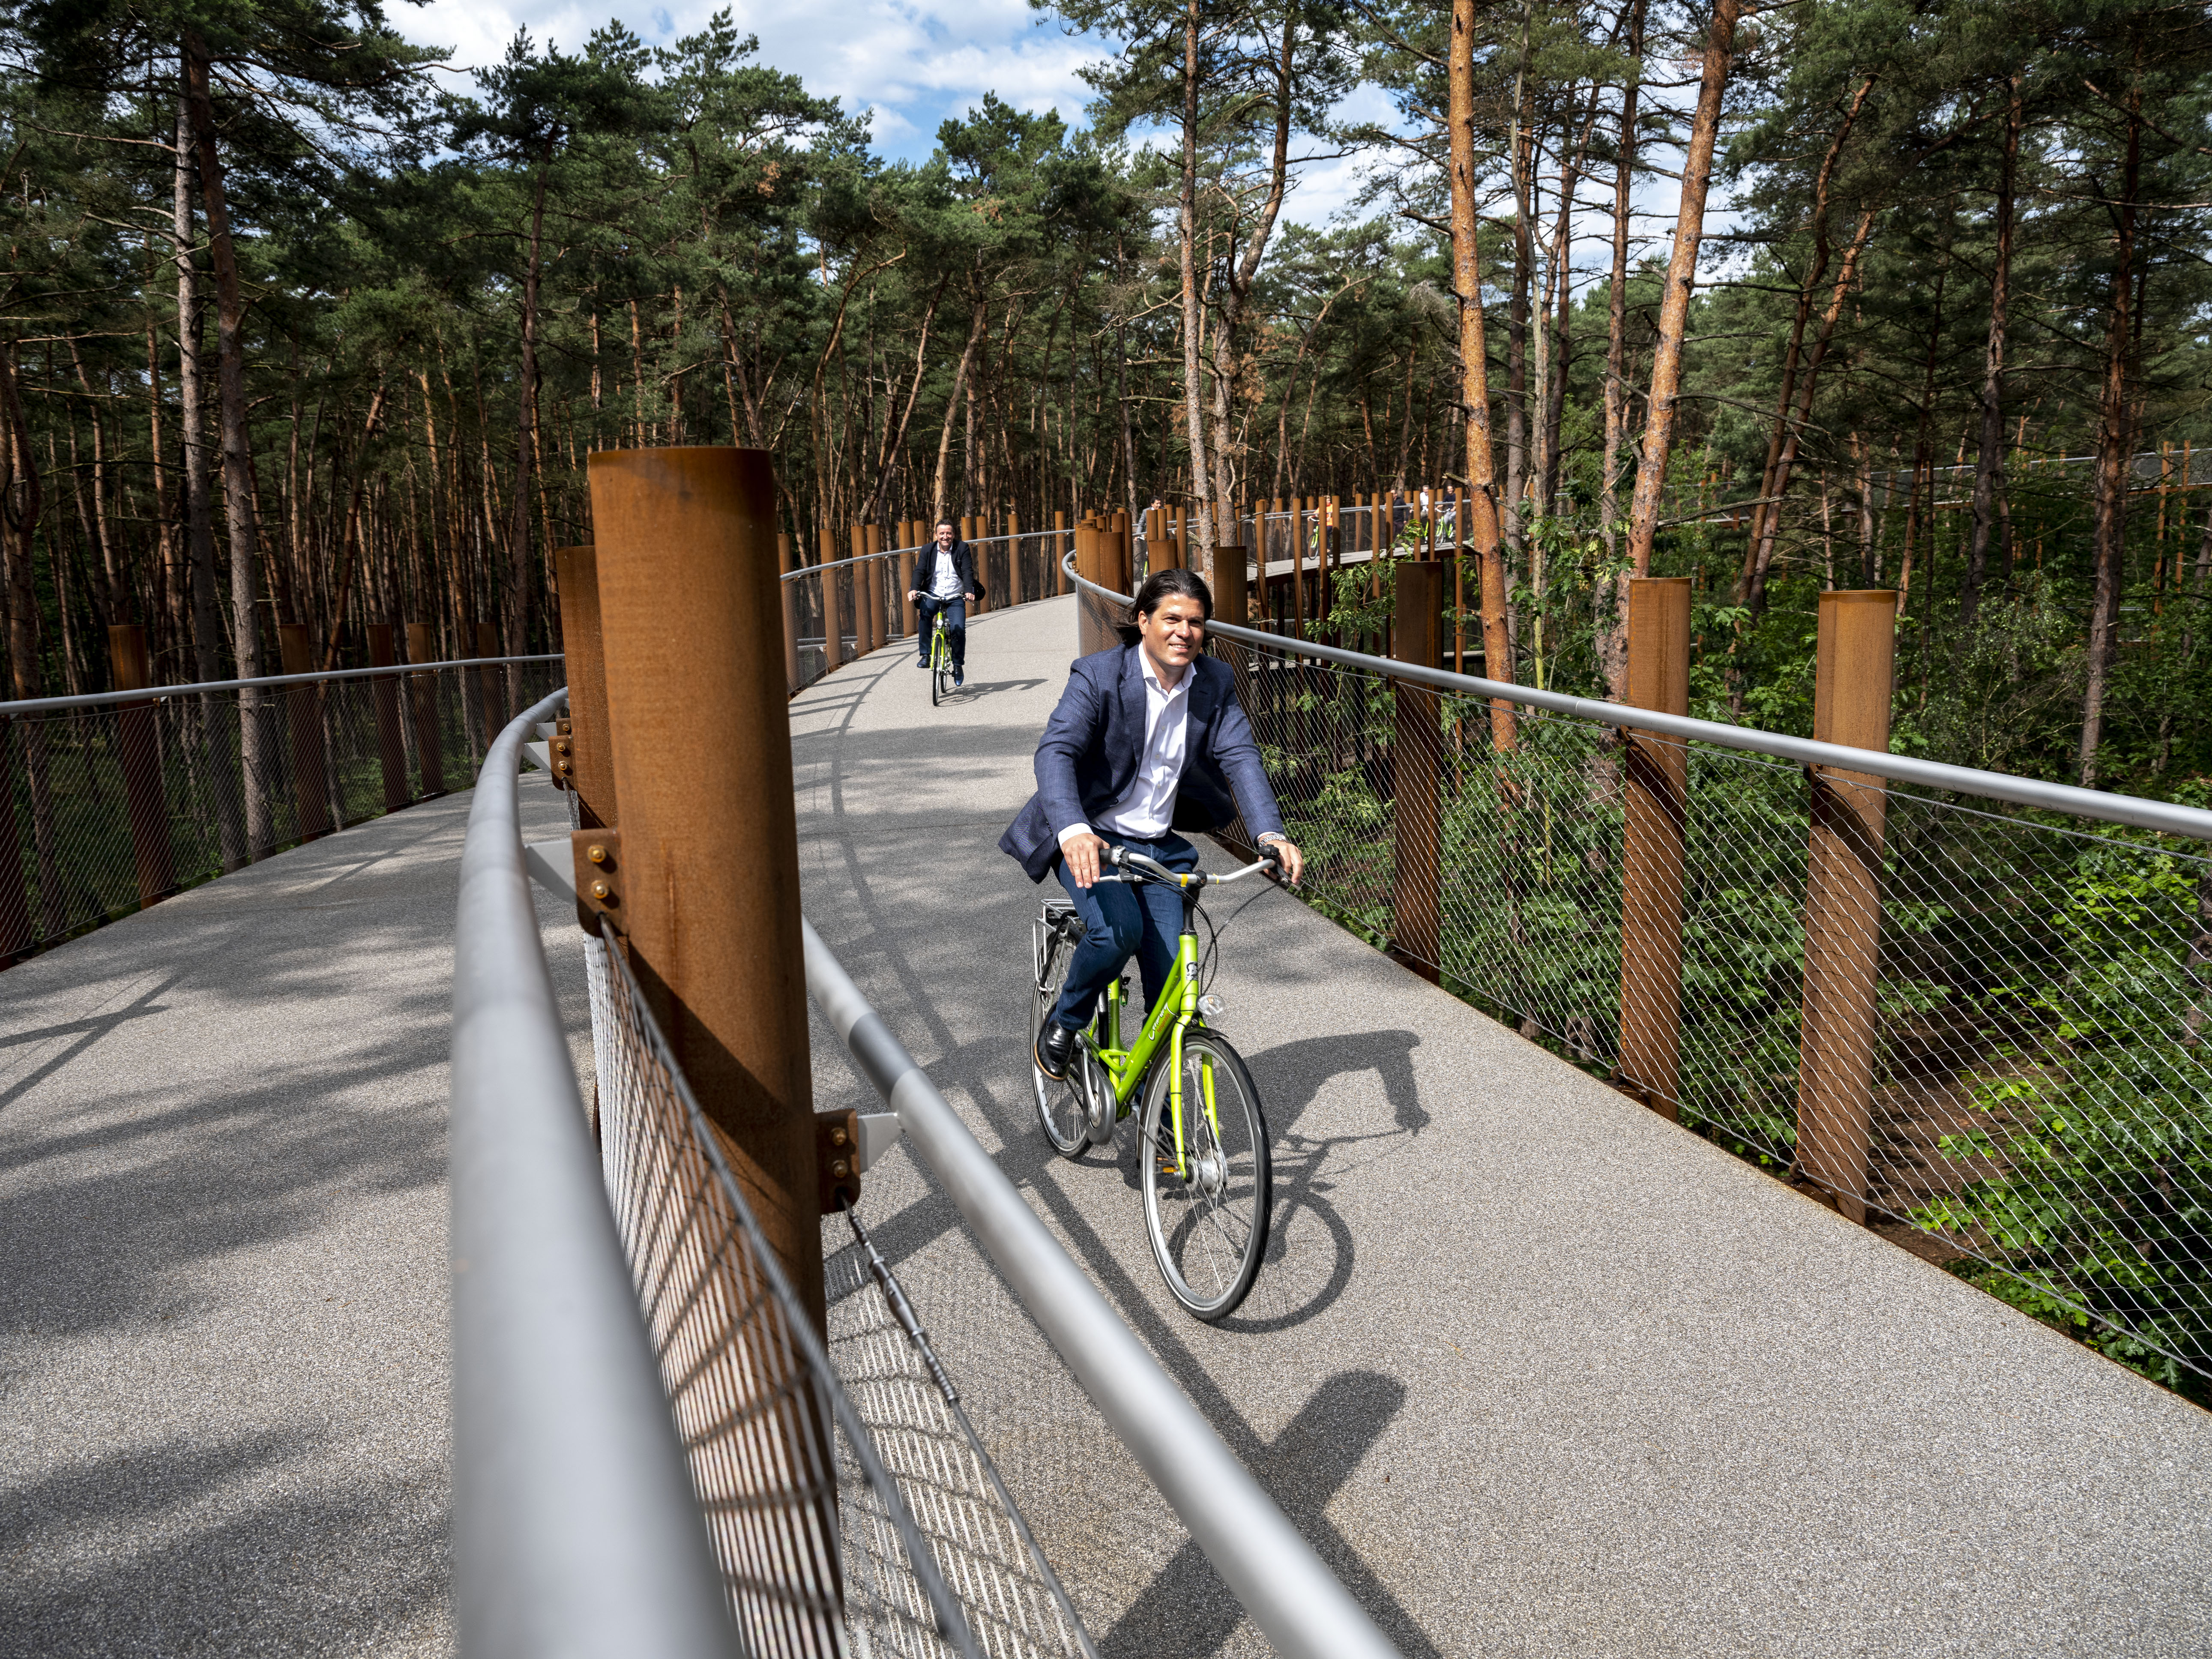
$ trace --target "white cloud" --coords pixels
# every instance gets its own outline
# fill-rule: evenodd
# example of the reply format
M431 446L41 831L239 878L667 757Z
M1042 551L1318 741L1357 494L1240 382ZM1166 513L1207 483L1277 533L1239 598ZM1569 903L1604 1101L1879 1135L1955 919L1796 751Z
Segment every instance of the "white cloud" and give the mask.
M812 93L838 97L848 109L873 111L878 146L891 155L917 157L932 149L939 124L979 104L987 90L1031 113L1053 109L1072 122L1079 121L1087 94L1079 72L1103 54L1098 43L1070 35L1020 0L963 0L958 7L884 0L813 0L803 6L759 0L736 0L732 8L738 30L759 35L761 63L799 75ZM434 0L394 19L412 40L453 48L455 68L469 71L499 60L518 27L573 52L611 15L573 0ZM611 13L650 45L665 45L702 29L716 8L714 0L678 0L665 6L629 4Z

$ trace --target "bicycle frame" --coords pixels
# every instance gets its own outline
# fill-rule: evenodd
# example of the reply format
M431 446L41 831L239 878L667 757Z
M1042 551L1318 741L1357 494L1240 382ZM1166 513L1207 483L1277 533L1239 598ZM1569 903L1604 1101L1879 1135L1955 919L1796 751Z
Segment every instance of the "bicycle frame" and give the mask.
M1200 1008L1199 961L1195 928L1196 896L1187 893L1177 952L1170 968L1167 986L1179 988L1180 995L1164 992L1128 1048L1121 1047L1121 980L1118 974L1108 987L1103 1019L1104 1041L1101 1043L1086 1034L1085 1039L1113 1080L1116 1108L1131 1105L1165 1043L1170 1065L1170 1095L1176 1176L1188 1177L1181 1054L1184 1031L1194 1024L1204 1025ZM1204 1108L1209 1125L1218 1136L1211 1066L1203 1077Z

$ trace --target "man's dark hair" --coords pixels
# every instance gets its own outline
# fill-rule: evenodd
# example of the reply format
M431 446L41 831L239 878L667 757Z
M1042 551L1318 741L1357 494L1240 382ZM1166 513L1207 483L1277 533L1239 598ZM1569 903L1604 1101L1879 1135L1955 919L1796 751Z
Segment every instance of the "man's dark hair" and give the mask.
M1139 618L1151 615L1170 597L1182 597L1197 600L1209 623L1213 611L1210 589L1201 576L1187 568L1170 568L1151 574L1141 586L1130 606L1126 619L1115 624L1117 631L1125 644L1135 644L1141 637L1138 624Z

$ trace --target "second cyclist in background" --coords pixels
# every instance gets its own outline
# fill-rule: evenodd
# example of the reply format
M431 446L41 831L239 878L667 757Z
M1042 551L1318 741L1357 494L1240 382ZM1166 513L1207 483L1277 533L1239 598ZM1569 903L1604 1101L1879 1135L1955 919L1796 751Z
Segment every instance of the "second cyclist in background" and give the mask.
M921 623L916 634L921 653L917 665L926 670L930 666L928 644L933 617L943 611L952 659L954 684L964 684L965 625L967 607L986 591L976 569L974 552L949 520L936 525L933 542L917 558L915 568L915 587L908 591L907 599L916 605Z

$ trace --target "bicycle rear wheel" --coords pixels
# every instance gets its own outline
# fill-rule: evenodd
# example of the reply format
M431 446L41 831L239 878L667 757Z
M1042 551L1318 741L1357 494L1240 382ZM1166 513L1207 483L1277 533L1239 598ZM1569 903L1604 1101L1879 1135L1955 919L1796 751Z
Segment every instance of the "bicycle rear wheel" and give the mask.
M1183 1104L1182 1168L1179 1173L1169 1089L1176 1066L1164 1057L1149 1077L1139 1141L1146 1223L1157 1264L1176 1301L1198 1318L1210 1322L1226 1317L1243 1301L1256 1277L1266 1246L1271 1207L1272 1176L1269 1140L1259 1097L1242 1059L1222 1037L1194 1028L1184 1033L1180 1065Z
M1067 936L1066 919L1073 919L1073 910L1047 908L1033 925L1034 1000L1029 1028L1033 1093L1040 1123L1049 1143L1063 1158L1078 1158L1090 1144L1088 1132L1089 1113L1084 1086L1088 1076L1088 1054L1079 1048L1066 1080L1051 1079L1036 1062L1034 1038L1060 996L1076 939Z

